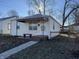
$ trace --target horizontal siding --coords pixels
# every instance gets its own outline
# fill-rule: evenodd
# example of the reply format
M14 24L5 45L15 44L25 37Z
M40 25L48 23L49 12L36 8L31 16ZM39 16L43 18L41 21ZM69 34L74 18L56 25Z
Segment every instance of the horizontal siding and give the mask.
M11 30L8 30L8 23L12 24L10 23L15 20L16 22L16 17L8 19L7 19L0 22L1 24L1 26L0 26L2 30L2 34L11 34Z
M0 35L2 32L2 23L0 21Z
M51 18L50 19L49 21L50 25L50 37L53 37L59 34L60 30L60 27L61 25ZM54 29L53 27L54 25Z
M27 29L28 24L24 23L18 22L19 29L17 31L17 35L23 36L23 34L24 34L29 31Z
M2 25L0 25L1 26L2 26L3 33L8 34L15 35L19 35L23 36L23 34L28 33L34 35L43 35L43 31L41 31L41 26L44 24L42 22L36 23L38 29L35 31L30 31L29 28L29 23L25 23L19 22L17 23L14 17L13 19L9 19L9 20L2 21ZM60 24L59 24L54 20L51 18L49 18L48 22L46 22L44 23L45 27L44 35L48 35L49 37L53 37L59 34L58 32L60 31ZM7 28L7 24L10 23L11 23L11 30L8 30ZM19 29L16 28L17 24L19 27ZM53 25L55 28L56 29L53 29ZM40 26L37 25L40 24ZM1 29L0 28L0 30L1 30ZM52 32L52 33L51 34L51 32ZM54 32L55 32L55 33L54 34ZM56 34L56 32L57 32L57 33Z

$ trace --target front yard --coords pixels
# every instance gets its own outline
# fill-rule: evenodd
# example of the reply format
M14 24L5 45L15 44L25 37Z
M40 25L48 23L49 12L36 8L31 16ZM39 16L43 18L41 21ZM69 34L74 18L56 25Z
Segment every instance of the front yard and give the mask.
M6 35L0 35L0 53L4 52L5 51L15 47L20 45L26 42L28 42L28 40L20 38L14 36Z
M74 59L79 57L79 53L74 53L74 51L79 51L79 42L78 38L74 39L75 38L70 38L62 36L59 35L59 36L53 38L52 40L48 41L41 41L35 45L32 46L19 52L18 53L13 55L6 59Z

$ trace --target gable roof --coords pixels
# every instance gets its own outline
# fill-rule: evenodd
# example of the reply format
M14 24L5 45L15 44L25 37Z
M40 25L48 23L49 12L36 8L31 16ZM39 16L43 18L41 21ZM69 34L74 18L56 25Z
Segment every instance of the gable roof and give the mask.
M2 21L12 18L16 17L17 19L17 16L9 16L11 17L0 18L0 21Z
M51 16L48 16L53 19L51 20L53 20L58 24L61 26L61 25L56 19Z
M18 19L17 21L23 22L24 21L29 20L33 20L33 21L37 19L43 20L48 20L49 17L53 20L60 25L62 25L51 16L39 14L35 14L37 15L28 16L23 18ZM44 18L45 18L46 19L44 19Z

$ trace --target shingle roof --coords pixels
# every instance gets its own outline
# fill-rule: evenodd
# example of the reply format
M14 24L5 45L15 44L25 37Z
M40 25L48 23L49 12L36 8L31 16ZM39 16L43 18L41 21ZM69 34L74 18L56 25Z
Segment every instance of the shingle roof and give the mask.
M32 19L35 20L33 19L40 18L45 18L43 17L48 18L48 16L46 15L37 14L35 15L29 16L22 18L18 19L18 21L25 20L26 20L30 19L28 20Z
M6 20L11 18L18 17L16 16L12 16L10 17L0 18L0 21Z
M25 17L26 18L36 18L45 17L49 17L46 15L36 14L36 15Z
M59 23L57 24L62 25L51 16L45 15L38 14L30 16L29 16L22 18L16 20L18 21L22 21L20 22L28 20L33 20L33 21L39 18L39 19L43 20L48 20L49 17L55 21L57 22L55 23ZM45 18L46 19L44 19L44 18Z

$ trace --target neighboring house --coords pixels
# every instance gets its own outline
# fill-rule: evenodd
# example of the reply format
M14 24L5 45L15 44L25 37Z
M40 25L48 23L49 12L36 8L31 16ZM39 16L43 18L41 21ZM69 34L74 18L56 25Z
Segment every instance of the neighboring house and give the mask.
M15 25L17 17L16 16L12 16L10 17L0 18L0 34L10 34L10 35L14 33L16 34L16 23Z
M75 24L70 25L73 30L74 31L78 33L79 33L79 23L75 23Z
M64 26L64 31L67 32L69 31L73 33L73 32L78 33L79 33L79 23L75 23L73 24L68 26Z
M63 29L64 31L63 32L68 32L69 31L69 26L64 26L64 29ZM61 29L62 30L62 27L60 27ZM62 31L61 31L62 32Z
M23 34L32 34L34 36L42 35L46 35L50 38L51 37L53 37L59 34L61 25L56 21L53 17L45 15L45 16L40 14L36 14L36 15L24 17L23 18L11 17L5 19L4 17L5 20L1 20L0 23L0 28L1 26L0 31L2 34L7 34L14 35L23 36Z

